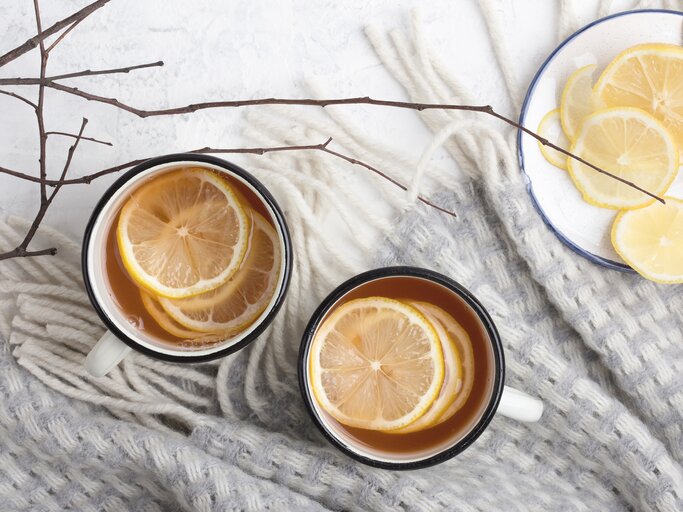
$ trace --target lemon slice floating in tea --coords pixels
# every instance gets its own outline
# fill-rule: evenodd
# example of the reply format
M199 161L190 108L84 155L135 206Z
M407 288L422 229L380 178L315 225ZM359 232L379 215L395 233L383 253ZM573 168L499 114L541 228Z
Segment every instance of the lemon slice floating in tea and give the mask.
M249 250L240 269L229 281L215 289L197 296L181 299L159 298L160 303L166 312L177 322L191 329L206 332L214 332L235 333L248 327L266 308L275 292L280 274L281 254L279 239L275 229L259 214L252 211L252 231L249 243Z
M242 261L248 244L249 221L242 207L228 183L214 172L198 168L185 168L154 178L133 192L121 211L117 232L117 239L124 266L135 281L156 295L176 298L192 296L218 287L235 273Z
M350 301L337 308L321 324L311 345L309 374L313 393L321 407L339 422L352 427L384 431L396 430L415 421L425 413L438 397L444 378L444 360L438 335L433 326L419 310L399 301L381 297L370 297Z
M575 140L578 134L581 123L587 116L598 110L605 108L604 102L593 90L593 75L596 68L595 64L582 67L571 74L566 83L561 96L560 117L561 124L565 134L571 140Z
M455 400L462 386L462 368L459 355L454 341L445 329L442 323L434 316L430 312L432 305L428 303L417 301L403 301L419 310L429 321L435 329L440 341L444 359L444 380L437 398L424 415L409 425L400 429L392 431L392 433L409 433L419 431L437 424L438 420Z
M542 119L537 130L539 135L554 144L564 149L568 150L570 143L564 132L560 123L560 114L559 109L554 109L546 114ZM567 155L545 145L538 141L539 148L546 161L558 168L565 170L567 169Z
M440 417L439 416L434 424L439 424L449 419L464 406L472 391L474 384L475 371L474 362L474 353L472 343L468 333L453 316L438 306L428 303L423 303L423 308L435 319L442 324L451 340L455 345L459 358L461 366L461 385L455 399Z
M207 335L207 333L190 330L173 320L162 308L157 299L144 290L140 288L140 296L145 309L161 328L170 334L179 338L186 339L195 339L203 337Z
M620 54L608 65L599 78L595 88L597 95L609 106L628 106L642 109L653 115L662 122L672 135L678 148L683 148L683 74L683 50L680 46L660 43L652 43L635 46L626 50Z
M632 182L653 194L662 195L672 183L678 169L678 152L675 142L663 124L645 111L636 108L624 107L600 110L590 115L583 121L580 132L572 148L572 153L615 175ZM586 201L596 206L618 209L638 208L654 202L653 198L629 186L601 173L574 159L569 159L568 166L572 179Z
M616 251L632 268L645 277L660 283L683 283L683 200L665 196L666 205L656 202L651 205L641 209L620 212L615 220L612 231L612 242Z

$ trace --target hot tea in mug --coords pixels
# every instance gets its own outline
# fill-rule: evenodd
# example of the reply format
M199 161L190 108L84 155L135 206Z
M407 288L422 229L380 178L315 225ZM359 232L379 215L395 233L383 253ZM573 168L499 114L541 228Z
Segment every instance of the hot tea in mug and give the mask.
M218 342L234 336L250 326L263 311L274 295L281 271L281 250L276 229L264 205L245 185L230 177L207 169L189 166L175 168L150 179L134 190L112 220L107 233L106 270L108 284L118 306L131 323L162 341L187 347Z
M145 163L115 183L99 204L86 231L84 246L84 276L90 297L98 312L115 336L108 332L87 358L86 365L93 374L101 375L125 354L125 344L156 356L179 361L203 360L225 354L250 341L273 316L282 300L291 268L291 252L284 220L273 199L256 179L232 164L206 156L173 155Z
M439 462L465 448L483 431L498 407L503 389L503 354L495 327L483 308L466 290L444 276L422 269L398 267L379 270L360 275L339 287L316 312L305 334L300 355L300 381L303 395L316 422L326 436L350 455L369 464L396 469L419 467ZM502 412L524 420L537 420L543 404L512 389L506 389Z

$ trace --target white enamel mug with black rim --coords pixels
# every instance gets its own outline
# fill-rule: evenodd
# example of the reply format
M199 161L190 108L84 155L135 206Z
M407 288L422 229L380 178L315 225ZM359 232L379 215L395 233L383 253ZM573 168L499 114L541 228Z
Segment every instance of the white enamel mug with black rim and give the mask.
M540 420L543 410L543 403L521 391L505 386L505 364L502 342L492 319L484 307L471 292L455 281L439 273L421 268L404 266L380 268L357 275L337 287L320 305L313 315L303 335L298 358L298 374L300 390L306 407L315 425L329 442L348 456L367 465L394 470L411 470L434 465L452 458L474 443L486 429L496 413L518 421L533 422ZM431 282L442 287L459 298L476 316L485 335L485 340L490 346L493 361L491 390L480 415L462 435L435 446L410 452L391 452L377 449L360 442L338 427L326 412L321 408L312 391L308 371L311 359L311 345L318 329L327 315L332 310L352 292L367 283L393 277L408 277Z
M206 155L190 154L172 154L148 160L132 168L112 184L97 204L86 227L82 249L82 269L85 287L92 305L108 329L86 357L86 369L94 376L103 376L115 366L133 349L151 357L178 363L193 363L211 360L228 355L244 347L256 338L274 318L283 303L291 275L292 261L292 251L289 233L283 214L272 195L255 177L236 165L221 159ZM105 274L105 256L107 232L114 217L128 197L130 192L147 179L184 166L199 167L225 174L245 185L260 199L270 216L277 231L282 256L279 281L272 299L262 314L246 329L236 336L212 345L195 347L190 343L176 346L163 342L136 328L134 322L130 322L116 304Z

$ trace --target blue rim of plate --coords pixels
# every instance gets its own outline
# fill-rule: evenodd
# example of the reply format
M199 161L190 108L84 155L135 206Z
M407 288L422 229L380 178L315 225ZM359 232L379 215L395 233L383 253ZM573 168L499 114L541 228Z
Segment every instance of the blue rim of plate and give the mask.
M524 157L522 149L522 131L518 130L517 140L519 165L526 182L526 187L535 209L552 232L566 245L576 253L597 264L617 271L635 273L633 269L628 265L599 256L584 249L566 237L550 220L540 205L534 193L531 179L524 169ZM644 13L662 13L683 16L683 12L664 9L642 9L640 10L633 10L616 13L596 20L582 27L567 38L556 48L550 54L539 68L530 84L523 102L519 119L519 124L523 126L530 101L538 82L544 73L547 67L560 50L579 35L591 28L613 18Z

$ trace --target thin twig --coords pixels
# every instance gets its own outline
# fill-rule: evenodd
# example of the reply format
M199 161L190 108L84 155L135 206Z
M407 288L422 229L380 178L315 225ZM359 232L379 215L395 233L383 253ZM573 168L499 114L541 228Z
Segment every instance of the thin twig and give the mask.
M38 107L37 104L18 94L8 91L6 91L0 90L0 94L10 96L16 98L32 107L35 111Z
M265 98L261 99L207 102L192 104L182 107L152 110L141 109L125 104L114 98L110 98L87 92L77 88L63 85L49 80L45 85L54 89L78 96L88 100L108 104L129 112L142 118L192 113L200 110L218 108L231 108L260 105L291 105L327 107L325 106L360 104L389 107L421 111L428 110L452 110L478 112L491 116L530 135L542 144L556 150L604 175L608 176L630 187L635 189L664 204L664 199L632 182L603 169L557 145L521 125L512 119L498 113L489 105L475 105L422 103L374 99L369 97L358 97L327 99L318 99Z
M48 206L50 202L51 203L54 197L60 189L62 187L62 183L68 171L72 161L73 155L83 137L82 136L85 128L88 122L88 118L83 118L81 126L77 135L76 135L74 144L69 148L66 161L63 169L59 179L60 184L56 186L53 191L48 200Z
M46 77L42 82L40 78L0 78L0 85L38 85L42 83L46 85L50 82L60 80L78 77L104 75L113 74L128 73L135 70L143 69L153 67L160 67L164 65L163 61L156 61L156 62L118 68L98 70L91 70L89 69L81 71Z
M17 257L31 257L47 255L57 255L57 249L53 247L41 250L32 251L28 251L19 247L17 247L11 251L4 253L0 254L0 261Z
M21 257L45 255L48 254L53 255L57 253L57 248L51 248L39 251L28 252L27 248L30 243L55 197L61 188L62 184L58 184L44 202L42 201L39 209L33 221L20 245L13 250L0 255L0 260L7 259L13 257ZM75 151L82 137L83 132L88 121L86 118L83 118L79 132L73 145L69 148L66 161L60 177L59 181L63 181L69 169Z
M404 191L408 190L406 186L385 173L366 163L356 159L332 150L327 146L334 140L330 137L322 144L303 146L297 146L266 148L230 149L221 149L208 147L192 151L189 153L211 153L215 154L226 153L251 153L261 155L268 152L308 150L318 150L344 160L352 164L361 166L369 170L383 178ZM456 213L435 204L422 196L418 196L417 199L425 204L434 208L453 217L457 217Z
M77 138L76 134L58 131L46 131L46 136L53 135L58 135L73 138ZM109 146L114 146L111 142L100 140L95 138L87 137L81 137L81 140L93 142Z
M61 180L53 180L49 179L43 180L31 175L3 167L0 167L0 173L11 175L24 180L39 183L43 182L48 186L54 187L60 185L88 184L96 179L106 175L115 173L146 161L154 156L137 159L121 164L104 169L95 173L76 178ZM249 154L262 155L267 153L276 152L308 150L320 149L323 144L316 144L312 145L281 146L271 147L245 148L215 148L205 147L198 149L187 151L187 153L196 153L203 154L207 153L224 154Z
M385 173L366 163L351 157L342 154L328 148L327 146L332 140L331 138L319 149L328 154L335 156L352 164L361 166L367 169L385 179L404 191L408 190L407 186L399 182ZM434 208L453 217L458 217L454 212L437 205L424 197L418 195L416 198L425 204Z
M97 0L72 15L57 22L45 30L40 32L36 35L17 47L11 50L0 57L0 67L12 61L36 47L48 37L56 33L63 28L81 19L85 18L98 9L105 5L110 0Z
M309 150L320 150L333 139L329 138L325 143L321 144L300 145L286 146L263 147L243 148L219 148L205 147L198 149L188 151L188 153L203 154L241 154L239 153L262 155L267 153Z
M478 106L474 105L422 103L374 99L369 97L358 97L323 99L275 98L267 98L247 100L230 100L195 103L184 106L161 109L140 109L124 103L114 98L102 96L73 87L58 84L53 81L46 81L46 86L93 101L99 102L111 105L142 118L175 115L192 113L201 110L221 108L233 108L262 105L287 105L324 107L338 105L362 104L407 109L421 111L432 109L470 111L488 113L491 107L487 105Z
M49 53L74 29L86 18L84 17L79 19L72 24L58 36L54 42L45 50Z
M43 114L45 86L42 82L39 86L38 99L36 114L38 124L40 153L39 158L40 176L41 180L46 179L46 147L47 135L45 135L44 117ZM48 54L45 48L44 42L44 38L39 39L40 53L40 76L41 82L45 79L48 59ZM34 6L38 35L42 35L42 30L40 12L38 0L34 0ZM41 203L41 208L47 202L46 184L41 181L40 191Z
M36 183L43 183L43 181L38 177L17 171L4 167L0 167L0 173L6 174L12 176L28 181ZM56 186L50 182L50 180L45 180L45 184L49 186Z
M333 141L330 137L326 142L319 144L249 148L219 148L205 147L189 151L186 153L203 154L249 154L262 155L268 153L313 150L321 151L346 161L352 164L361 166L373 172L403 190L407 190L407 186L401 183L384 172L364 162L330 149L328 145ZM96 179L109 174L115 173L143 162L149 159L142 158L114 166L95 173L77 178L53 180L44 180L45 185L56 187L78 184L88 184ZM0 171L29 181L40 182L37 178L26 174L0 167ZM418 200L451 216L456 217L455 213L437 205L422 196L418 196Z
M47 193L47 187L45 183L46 175L46 146L47 136L45 132L43 112L45 86L43 82L39 85L38 102L35 109L39 134L40 154L39 158L40 170L40 205L37 213L22 242L14 250L4 254L0 254L0 259L7 259L9 254L23 257L47 254L56 254L56 248L51 248L35 252L28 252L27 248L43 219L47 210L60 187L56 187L48 198ZM44 38L40 38L38 42L40 49L40 76L42 82L46 74L48 55L44 43ZM43 34L38 0L34 0L34 7L38 37Z
M492 107L488 106L486 113L511 125L516 127L520 130L532 137L542 144L551 148L583 164L600 173L616 180L649 196L662 204L666 204L666 201L661 197L647 190L632 182L605 170L582 158L559 146L552 143L543 137L525 127L494 111Z

